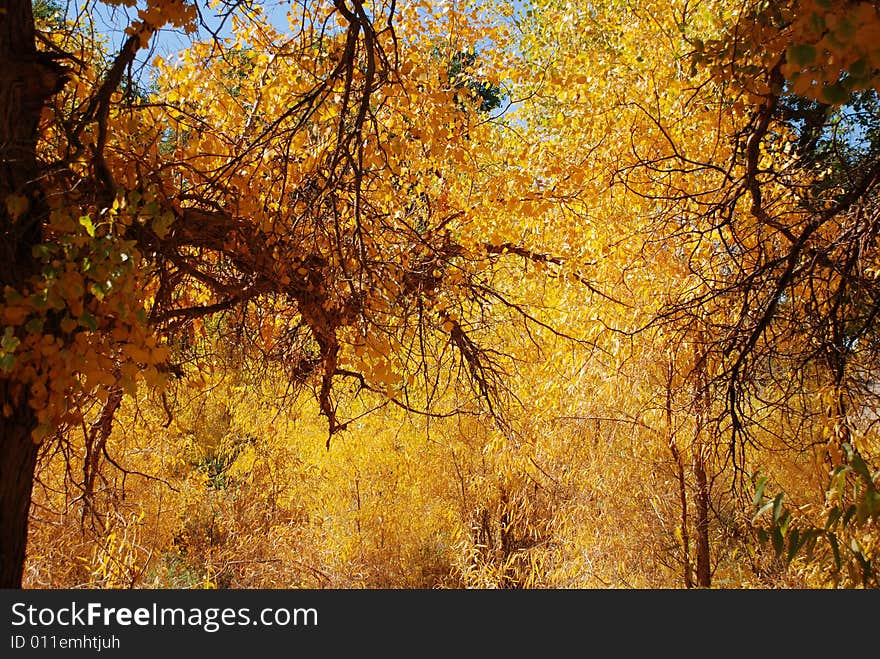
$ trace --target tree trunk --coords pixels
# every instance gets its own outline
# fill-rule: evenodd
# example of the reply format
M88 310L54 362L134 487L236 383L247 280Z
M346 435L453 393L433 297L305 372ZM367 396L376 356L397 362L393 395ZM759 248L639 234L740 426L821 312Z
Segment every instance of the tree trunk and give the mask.
M695 431L693 450L693 470L696 488L695 497L695 521L696 585L700 588L711 588L711 549L709 535L710 490L706 470L706 443L703 435L709 432L709 419L711 406L709 379L705 354L700 352L700 347L707 345L702 332L698 332L698 342L694 345L695 357Z
M0 308L6 287L21 291L31 277L39 271L39 263L32 253L33 247L41 241L41 226L46 212L36 151L38 123L45 102L64 85L63 69L49 57L36 49L33 16L31 0L0 0ZM29 509L38 447L30 436L36 425L35 412L30 406L27 385L16 380L14 368L8 372L0 371L0 458L0 588L20 588L24 569ZM12 328L18 333L24 329Z
M689 519L687 496L687 484L685 472L685 466L680 452L677 443L673 410L673 385L674 371L670 363L667 375L665 410L668 439L667 443L674 461L678 486L681 538L681 559L684 584L687 589L693 588L693 581L691 573Z
M25 402L13 408L11 416L0 419L0 436L2 440L0 459L0 588L20 588L25 564L29 513L33 480L38 448L30 436L35 423L34 415ZM0 398L8 400L7 382L0 382Z
M696 483L696 566L697 586L701 588L711 588L710 550L709 531L709 489L702 448L701 446L697 446L695 451L694 464L694 472Z

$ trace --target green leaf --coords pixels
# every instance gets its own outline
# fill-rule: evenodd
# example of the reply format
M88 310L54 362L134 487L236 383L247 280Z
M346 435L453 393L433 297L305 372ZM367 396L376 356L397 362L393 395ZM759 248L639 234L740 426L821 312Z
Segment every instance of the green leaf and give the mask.
M99 301L103 300L106 295L106 290L102 284L98 282L90 284L89 290Z
M813 63L816 58L817 52L815 47L809 44L800 44L788 48L787 53L787 59L793 64L799 66L805 66Z
M877 518L880 513L880 493L872 486L867 491L865 495L865 506L868 514L872 519Z
M844 104L850 97L849 92L841 85L836 84L823 87L821 94L822 99L828 103L834 105Z
M871 475L867 465L861 456L857 453L853 453L850 462L850 464L855 471L862 476L869 482L871 482Z
M870 67L866 58L862 57L851 64L848 70L850 76L859 82L863 82L869 78L871 73Z
M812 560L813 555L815 548L817 539L821 532L817 529L813 529L811 528L802 534L801 546L806 548L806 560L808 561Z
M153 230L160 239L164 239L168 233L171 225L175 219L173 213L167 212L155 218L151 224Z
M48 260L52 256L55 251L51 246L44 243L41 243L33 246L31 251L34 258L44 260Z
M15 335L12 326L6 327L3 335L0 339L0 348L6 353L11 353L17 348L21 341Z
M79 219L79 224L85 228L87 233L91 237L95 237L95 227L90 217L88 216L81 216Z
M82 325L92 330L97 330L98 324L96 318L90 313L86 311L81 314L78 319L78 322Z
M800 542L801 540L799 532L797 529L792 529L789 535L789 539L788 550L786 560L786 564L791 563L801 546Z
M774 522L779 522L781 517L782 509L782 502L784 497L784 493L780 493L773 499L773 518Z
M756 513L753 517L752 520L753 523L766 512L772 508L775 504L775 501L771 500L763 505Z
M863 554L859 551L855 556L860 565L862 572L862 585L866 588L873 573L872 567L870 561L865 558Z
M762 476L758 481L755 493L753 500L753 504L756 508L762 505L764 500L764 492L768 477Z
M25 325L25 329L28 333L33 334L39 334L43 332L44 326L44 319L37 317L30 319Z
M781 531L778 527L774 527L771 532L771 538L772 542L777 558L781 556L783 552L784 546L784 538Z
M780 528L781 533L785 536L787 534L788 528L792 518L790 511L784 510L780 517L778 524Z
M839 520L841 516L841 510L836 506L829 511L826 521L825 526L825 530L831 529Z
M843 42L851 38L855 34L856 26L845 14L838 20L834 30L834 36L839 42Z
M148 218L153 218L157 217L160 213L160 206L154 201L149 201L142 206L142 210L141 212L145 219Z
M838 571L841 567L841 559L838 539L834 533L830 533L827 537L831 546L834 557L836 568Z

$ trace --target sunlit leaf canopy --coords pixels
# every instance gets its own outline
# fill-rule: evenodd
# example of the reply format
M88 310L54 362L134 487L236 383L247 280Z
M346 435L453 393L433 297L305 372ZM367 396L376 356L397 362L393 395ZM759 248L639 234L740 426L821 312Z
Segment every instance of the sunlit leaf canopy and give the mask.
M141 376L154 385L178 365L169 357L168 342L187 342L206 317L222 315L243 353L284 363L293 381L319 376L319 401L334 433L338 425L331 393L335 379L350 378L360 388L380 390L400 405L426 410L460 373L473 383L473 395L494 413L505 367L503 349L486 348L504 315L528 321L531 314L509 276L493 265L513 247L515 260L547 265L551 257L520 245L536 229L520 219L548 202L525 171L510 181L504 143L503 81L486 53L510 41L509 25L490 22L491 6L448 8L433 15L427 6L292 4L284 30L257 5L197 7L177 2L101 10L104 19L127 17L120 53L103 55L84 37L100 27L73 22L47 36L60 51L76 50L71 83L56 97L40 149L73 192L78 207L70 208L70 194L58 198L47 228L55 234L40 248L48 261L64 248L67 271L51 274L9 312L18 325L34 321L27 305L58 290L48 307L59 313L69 337L59 350L76 357L57 365L56 390L69 399L69 387L84 393L119 382L129 392ZM201 38L180 51L142 60L155 31L163 27ZM44 392L34 391L46 430L59 421L58 404L43 405ZM428 365L450 358L453 365L439 382L428 375ZM133 304L124 317L108 311L124 299ZM493 210L503 203L514 213L500 218ZM421 379L425 386L410 398L411 385ZM74 381L79 369L85 370L86 383ZM569 258L569 244L553 263ZM145 346L150 330L162 335Z

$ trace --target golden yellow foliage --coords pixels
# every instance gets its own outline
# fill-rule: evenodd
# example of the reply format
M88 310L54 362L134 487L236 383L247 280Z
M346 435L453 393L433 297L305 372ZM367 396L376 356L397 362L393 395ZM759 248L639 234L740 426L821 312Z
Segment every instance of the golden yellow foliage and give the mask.
M25 419L39 448L24 584L31 587L461 588L876 587L878 487L875 385L880 159L878 87L880 19L875 3L792 0L785 2L650 2L536 0L521 11L507 3L295 2L283 26L255 5L230 14L229 32L199 35L193 2L150 0L124 29L129 38L110 62L82 24L62 23L44 42L70 54L70 79L43 104L36 151L46 164L39 194L2 189L6 224L19 227L41 212L27 276L3 282L0 353L5 419ZM191 37L182 50L150 57L148 86L123 78L167 25Z

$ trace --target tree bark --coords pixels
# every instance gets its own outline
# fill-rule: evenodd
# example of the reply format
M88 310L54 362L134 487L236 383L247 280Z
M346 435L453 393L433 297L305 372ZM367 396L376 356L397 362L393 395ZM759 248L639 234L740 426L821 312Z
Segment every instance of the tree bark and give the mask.
M700 588L711 588L711 548L709 536L710 491L706 468L706 459L704 433L709 432L709 418L711 406L709 388L709 379L705 353L700 353L700 347L707 345L702 332L698 332L698 342L694 345L695 355L695 408L696 413L693 452L693 470L696 488L695 495L695 532L696 586Z
M31 494L38 447L30 436L35 423L34 415L26 403L13 407L11 416L0 419L0 436L2 440L2 453L0 457L0 588L21 588L25 562ZM0 398L7 400L8 387L5 382L0 382Z
M697 586L701 588L711 588L711 580L709 526L709 489L702 448L701 446L697 446L695 451L694 464L694 472L696 483L696 517L695 521L696 531L696 566Z
M693 588L693 581L691 572L689 518L687 496L687 484L685 472L685 466L677 444L673 410L673 385L674 371L670 364L667 376L665 412L668 437L668 445L674 461L676 478L678 485L681 537L681 559L684 583L687 589Z
M44 104L64 83L63 69L48 56L37 51L31 0L0 0L0 305L7 287L21 291L31 277L39 271L39 264L31 249L41 241L41 226L46 211L36 150L38 124ZM13 371L0 371L0 455L0 588L21 588L26 553L28 519L38 447L31 438L37 418L30 405L27 385L16 379Z

